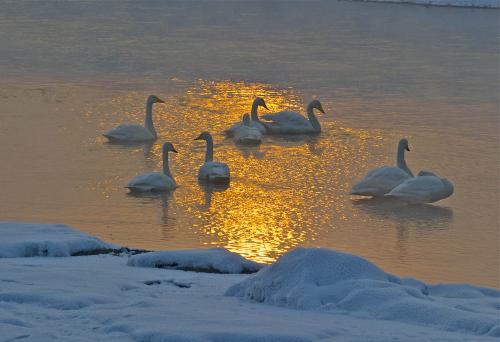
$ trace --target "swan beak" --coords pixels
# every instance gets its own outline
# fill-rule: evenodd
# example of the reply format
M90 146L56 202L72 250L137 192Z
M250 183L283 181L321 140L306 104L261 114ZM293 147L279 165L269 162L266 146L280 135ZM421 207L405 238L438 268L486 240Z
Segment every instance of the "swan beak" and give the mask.
M194 141L199 140L203 140L201 136L202 135L199 136L193 140L196 140Z
M164 103L166 102L158 98L156 101L158 103Z
M323 114L325 114L325 112L321 106L320 105L317 109Z
M406 150L409 151L410 151L409 147L407 145Z
M264 103L262 106L267 110L269 110L266 104Z
M172 152L177 153L179 152L174 148L172 148Z

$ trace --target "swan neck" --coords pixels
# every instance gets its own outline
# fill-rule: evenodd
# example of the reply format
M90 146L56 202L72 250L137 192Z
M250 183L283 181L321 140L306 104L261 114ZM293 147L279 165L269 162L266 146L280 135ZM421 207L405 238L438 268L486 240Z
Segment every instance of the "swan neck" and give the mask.
M155 138L157 135L157 134L155 130L153 122L152 115L153 102L148 100L146 106L145 125L146 129L148 129L152 134Z
M170 170L169 166L169 162L168 153L167 151L163 151L163 173L167 176L169 176L173 181L173 177Z
M254 101L252 105L251 112L251 120L253 121L260 122L260 120L257 113L258 105L257 101Z
M213 141L212 137L207 137L206 141L207 143L207 147L205 159L205 162L211 162L213 161L213 157L214 151Z
M407 165L405 159L405 148L403 145L399 145L398 147L397 156L397 167L401 169L407 173L412 177L414 177L414 176L412 172Z
M311 124L313 128L316 132L321 132L321 126L317 118L314 113L312 103L310 103L307 108L307 111L308 119Z

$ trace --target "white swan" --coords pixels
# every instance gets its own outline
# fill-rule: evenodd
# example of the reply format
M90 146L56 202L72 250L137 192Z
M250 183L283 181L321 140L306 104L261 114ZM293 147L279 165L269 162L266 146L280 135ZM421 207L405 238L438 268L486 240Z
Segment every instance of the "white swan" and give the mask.
M257 111L258 107L261 106L266 109L268 109L268 108L265 102L262 98L258 97L256 97L252 104L251 113L251 119L250 126L257 128L263 135L266 131L266 129L260 120L258 116ZM240 128L243 125L242 122L239 122L234 124L227 130L225 132L229 137L233 137L236 130Z
M162 172L155 172L144 174L137 176L130 181L127 186L128 189L133 192L163 191L169 191L175 189L177 186L175 181L171 173L169 168L168 157L168 152L173 152L177 153L174 147L170 142L166 142L163 146L162 154L163 160L163 168Z
M234 131L233 141L238 144L247 145L257 145L261 143L262 137L262 133L256 126L251 126L251 122L249 114L244 114L242 121L243 125Z
M452 195L454 191L454 187L452 183L445 178L441 178L429 171L420 171L417 177L411 178L405 181L393 189L387 194L384 196L396 198L402 201L410 204L425 203L432 203L448 197Z
M308 119L296 112L286 111L271 114L263 115L262 118L272 122L263 122L267 132L273 134L316 134L321 132L321 126L312 109L318 109L321 113L325 113L319 100L312 100L306 108Z
M204 181L215 184L225 184L229 183L230 179L230 173L228 165L224 163L218 162L213 161L213 139L210 133L206 132L202 132L195 140L205 140L207 144L207 147L205 159L205 163L201 166L199 170L198 177L201 181Z
M152 118L152 108L154 103L166 103L154 95L150 95L147 100L146 107L145 122L145 126L130 124L122 124L107 132L102 134L111 142L117 142L121 143L132 142L142 142L153 141L157 139L157 134L155 130Z
M413 177L413 174L406 164L404 156L405 150L410 151L407 139L401 139L398 144L397 157L397 167L382 167L371 170L362 180L353 186L350 193L354 195L372 196L375 197L383 196L403 182Z

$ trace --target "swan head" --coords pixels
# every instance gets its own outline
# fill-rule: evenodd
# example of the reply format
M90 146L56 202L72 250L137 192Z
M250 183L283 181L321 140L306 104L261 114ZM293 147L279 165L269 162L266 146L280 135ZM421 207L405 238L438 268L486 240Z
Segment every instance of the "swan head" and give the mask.
M400 148L404 148L406 151L410 151L409 146L408 140L405 138L404 138L399 141L399 146Z
M210 133L208 132L203 132L196 138L194 139L197 140L205 140L207 141L212 139L212 137Z
M312 108L316 109L322 113L325 114L325 112L319 100L316 99L311 102L309 106Z
M248 126L250 126L251 121L250 119L250 115L247 113L246 112L243 116L242 120L243 124L243 125Z
M174 147L172 143L168 142L166 142L165 144L164 142L163 149L163 153L174 152L174 153L178 153Z
M437 177L437 175L432 172L424 170L422 170L416 175L419 176L433 176Z
M263 107L267 110L269 110L264 100L265 99L259 98L261 97L256 97L254 101L254 105L255 105Z
M152 104L155 103L164 103L166 102L162 100L155 95L150 95L147 100L147 102Z

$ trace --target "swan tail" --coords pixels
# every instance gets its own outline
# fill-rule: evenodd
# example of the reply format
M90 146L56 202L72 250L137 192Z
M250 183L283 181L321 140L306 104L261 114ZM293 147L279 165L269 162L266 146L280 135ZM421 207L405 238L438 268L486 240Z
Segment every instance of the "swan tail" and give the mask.
M234 136L234 130L228 129L224 130L223 132L226 136L230 138Z

